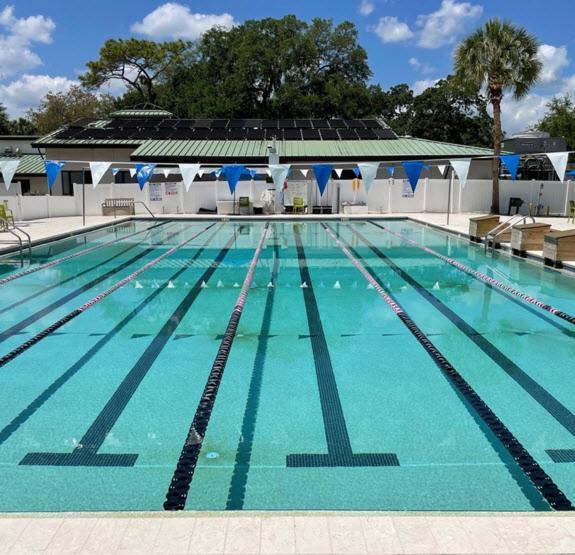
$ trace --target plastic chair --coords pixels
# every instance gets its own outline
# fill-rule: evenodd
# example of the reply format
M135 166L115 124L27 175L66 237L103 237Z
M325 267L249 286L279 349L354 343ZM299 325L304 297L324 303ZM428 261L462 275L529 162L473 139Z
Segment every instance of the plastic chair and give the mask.
M4 203L0 203L0 225L7 227L10 223L13 227L15 224L13 213Z
M249 197L244 196L240 196L239 199L239 210L240 216L242 213L242 209L247 210L245 213L249 214L250 212L250 201Z
M568 222L570 221L574 223L575 223L575 201L570 200L569 203L569 211Z
M303 215L305 212L305 208L304 199L301 197L294 196L296 197L293 197L293 213L300 213L300 211Z

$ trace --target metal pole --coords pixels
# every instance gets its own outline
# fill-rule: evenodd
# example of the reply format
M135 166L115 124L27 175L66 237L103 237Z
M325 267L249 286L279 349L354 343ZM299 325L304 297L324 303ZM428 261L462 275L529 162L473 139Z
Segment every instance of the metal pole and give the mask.
M448 192L448 197L447 216L447 220L446 225L449 225L450 221L451 201L451 195L454 177L454 171L452 167L449 183Z
M85 202L85 170L86 169L82 168L82 191L83 211L83 226L87 225L86 224L86 215L85 211L86 207Z

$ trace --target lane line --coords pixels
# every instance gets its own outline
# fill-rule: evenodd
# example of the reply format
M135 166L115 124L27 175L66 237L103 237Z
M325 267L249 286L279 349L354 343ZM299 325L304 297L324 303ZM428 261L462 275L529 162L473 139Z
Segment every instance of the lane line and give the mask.
M226 365L243 311L259 258L264 246L270 223L266 222L245 277L238 297L200 399L167 492L163 506L165 510L180 510L184 509L205 435Z
M183 247L215 225L214 222L202 230L186 240L167 251L163 254L149 262L142 267L121 280L66 315L46 328L42 331L8 353L0 358L0 367L2 367L43 339L58 329L122 287L135 279L140 275Z
M475 414L492 432L520 468L532 486L535 492L542 496L552 509L563 511L570 511L575 510L571 502L533 457L464 378L451 364L407 314L400 305L384 287L382 282L376 274L369 272L354 256L349 249L333 232L328 226L322 223L323 227L345 255L373 287L379 295L413 335L426 351L454 389L469 403L469 407ZM522 488L527 498L532 501L533 495Z

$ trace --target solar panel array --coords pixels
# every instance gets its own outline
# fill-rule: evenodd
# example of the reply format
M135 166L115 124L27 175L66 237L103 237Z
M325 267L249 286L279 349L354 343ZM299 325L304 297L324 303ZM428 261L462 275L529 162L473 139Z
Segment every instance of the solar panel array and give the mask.
M395 133L375 119L171 119L155 118L113 118L102 127L92 127L93 119L84 118L75 122L56 135L56 139L111 140L145 140L149 139L168 140L271 140L271 139L296 141L317 140L360 140L397 139Z

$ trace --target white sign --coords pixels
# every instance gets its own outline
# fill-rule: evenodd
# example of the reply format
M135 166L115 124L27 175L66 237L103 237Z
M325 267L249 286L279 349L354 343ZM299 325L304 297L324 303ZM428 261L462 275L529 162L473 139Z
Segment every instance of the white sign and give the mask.
M413 198L414 194L412 190L411 185L408 179L403 179L402 182L402 197L407 198Z
M176 182L167 182L163 185L165 185L165 193L167 197L170 196L177 196L178 194L178 183Z
M149 198L150 202L162 202L163 200L162 187L162 183L149 183Z

